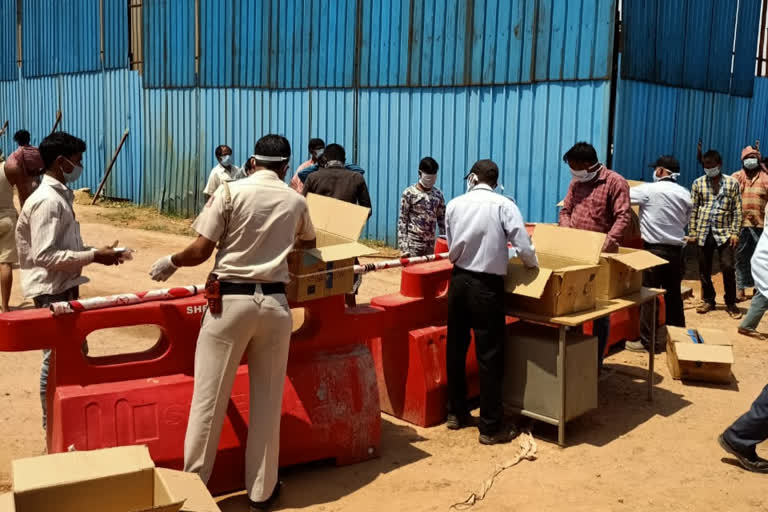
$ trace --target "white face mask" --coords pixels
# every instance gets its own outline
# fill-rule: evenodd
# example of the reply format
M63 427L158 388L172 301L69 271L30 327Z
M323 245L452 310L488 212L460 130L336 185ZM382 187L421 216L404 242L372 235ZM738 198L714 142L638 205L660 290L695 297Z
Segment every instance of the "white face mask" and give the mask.
M658 182L663 180L667 180L677 182L677 181L679 177L680 173L673 173L659 177L654 172L653 179L654 182Z
M743 161L744 168L748 170L752 170L756 169L759 165L759 162L757 158L748 158Z
M572 167L570 170L572 175L574 179L580 182L584 183L592 181L597 175L602 165L598 162L592 166L589 170L574 170Z
M477 176L473 173L469 174L466 181L467 181L467 192L469 192L473 189L474 189L478 182L478 180Z
M419 182L423 188L428 189L433 188L436 182L437 178L437 174L432 174L420 173L420 177Z
M223 155L219 160L222 166L227 167L231 165L231 155Z
M83 170L83 166L75 164L65 157L63 157L69 164L73 166L72 171L68 173L64 173L64 180L68 183L72 183L78 180L82 174Z
M717 167L709 168L705 168L704 170L706 174L709 178L713 178L718 176L721 172L721 168L719 166Z
M311 154L313 158L315 161L323 154L324 150L324 148L319 148L321 149L316 149L311 151Z

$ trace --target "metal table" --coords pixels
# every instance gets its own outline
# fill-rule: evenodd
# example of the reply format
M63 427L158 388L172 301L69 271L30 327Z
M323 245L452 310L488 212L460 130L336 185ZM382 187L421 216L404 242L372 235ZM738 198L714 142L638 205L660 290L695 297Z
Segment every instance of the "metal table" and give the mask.
M560 419L554 418L523 409L519 409L520 414L558 427L558 444L563 447L565 443L566 393L566 331L570 328L580 326L587 322L606 317L613 313L649 302L653 303L653 318L656 319L657 297L666 293L663 289L642 288L640 292L620 298L605 300L598 300L595 310L577 312L566 315L553 317L522 311L508 310L507 314L524 321L553 325L558 328L558 380L560 387ZM656 340L656 328L652 329L650 346L655 349L649 352L648 373L647 380L649 401L653 400L654 361Z

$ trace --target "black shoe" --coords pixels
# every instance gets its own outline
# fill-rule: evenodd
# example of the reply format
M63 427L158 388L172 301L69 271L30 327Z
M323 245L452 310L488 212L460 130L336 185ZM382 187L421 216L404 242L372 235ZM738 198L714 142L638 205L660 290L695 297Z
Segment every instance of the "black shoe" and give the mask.
M473 426L474 422L474 418L468 412L466 415L462 415L448 414L446 420L446 425L448 429L453 430L459 430L466 427Z
M250 512L258 511L262 511L269 510L270 508L279 497L280 491L282 486L282 482L278 481L275 486L272 493L266 500L258 502L253 501L249 499Z
M479 436L479 443L485 445L491 445L508 443L515 439L518 435L517 429L513 427L504 427L499 431L493 435L481 434Z
M735 304L731 304L726 306L726 310L729 315L732 319L740 319L744 316L742 312Z
M748 456L741 453L734 448L726 439L722 433L718 438L719 445L728 453L735 457L743 468L751 472L768 474L768 460L763 459L755 454L754 456Z

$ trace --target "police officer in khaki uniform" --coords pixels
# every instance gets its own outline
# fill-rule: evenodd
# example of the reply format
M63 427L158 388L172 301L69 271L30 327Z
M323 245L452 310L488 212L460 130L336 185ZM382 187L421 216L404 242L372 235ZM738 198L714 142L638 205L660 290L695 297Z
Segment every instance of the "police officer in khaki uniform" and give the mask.
M279 485L277 478L281 406L292 325L292 319L285 293L285 283L289 282L287 255L294 248L312 248L315 244L315 233L304 197L294 192L283 181L288 170L291 151L289 141L280 135L265 135L256 144L254 157L256 164L252 175L217 190L193 225L200 237L182 251L157 261L149 272L153 279L164 282L178 267L199 265L208 259L219 241L213 272L206 287L210 306L204 317L197 344L194 374L194 391L185 442L185 471L198 473L206 484L212 471L221 431L237 368L244 354L248 357L250 384L249 430L246 455L246 487L253 511L267 508L278 495Z

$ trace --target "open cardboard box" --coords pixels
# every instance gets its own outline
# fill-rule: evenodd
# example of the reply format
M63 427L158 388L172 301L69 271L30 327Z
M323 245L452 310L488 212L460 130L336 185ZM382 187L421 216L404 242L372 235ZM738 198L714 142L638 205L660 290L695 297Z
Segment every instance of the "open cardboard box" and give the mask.
M536 269L527 269L517 257L510 260L505 284L506 291L511 294L509 301L513 308L547 316L557 316L594 308L596 304L595 287L601 252L605 239L605 234L541 224L536 227L532 237L540 267Z
M310 193L307 197L310 216L317 234L317 248L308 250L296 250L289 253L288 260L291 281L286 289L288 300L299 302L351 292L355 281L353 267L355 258L376 252L375 250L357 242L369 217L370 209L342 201Z
M667 362L671 375L675 379L702 381L717 383L730 383L732 379L732 367L734 360L731 338L723 331L714 329L693 329L667 326L668 335L667 350Z
M221 512L198 475L155 467L146 446L128 446L91 451L61 453L16 460L12 462L13 484L14 491L0 496L0 512L169 512Z
M603 253L600 260L600 269L597 276L596 293L596 298L604 300L626 296L640 291L642 287L642 271L665 264L667 261L647 251L620 247L618 253Z

